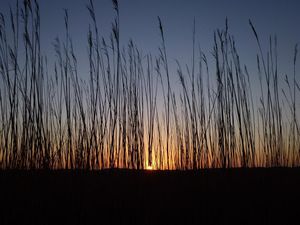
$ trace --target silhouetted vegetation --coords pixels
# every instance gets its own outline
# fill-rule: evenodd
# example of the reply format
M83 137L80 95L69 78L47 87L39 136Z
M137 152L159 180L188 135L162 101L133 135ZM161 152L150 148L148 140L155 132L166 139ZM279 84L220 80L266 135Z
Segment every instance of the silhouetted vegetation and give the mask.
M241 62L234 38L230 33L227 19L224 29L216 30L213 37L214 45L212 51L215 65L209 65L208 58L202 50L196 51L196 24L194 20L191 65L182 66L177 60L177 74L169 73L168 52L163 23L158 17L158 27L161 38L158 55L144 54L131 40L126 47L120 46L120 25L118 0L112 0L115 14L110 39L100 37L93 0L86 6L91 20L87 27L87 41L89 74L79 74L77 59L70 29L68 11L64 13L65 34L55 39L53 44L56 60L54 66L48 65L47 56L42 55L40 30L42 26L38 1L24 0L21 5L17 0L15 8L10 10L9 17L0 15L0 167L7 169L11 168L26 169L87 169L120 168L143 169L150 166L156 169L186 169L244 167L292 167L300 165L300 134L297 107L298 103L297 94L300 90L297 80L297 59L298 49L295 45L292 80L285 75L285 83L281 84L278 70L277 37L270 37L268 50L264 52L254 25L249 21L249 29L253 30L253 42L256 41L258 49L257 62L257 71L249 71ZM261 91L258 104L252 92L252 76L258 77ZM172 85L172 79L179 79L182 90L178 91ZM288 107L282 105L283 100Z

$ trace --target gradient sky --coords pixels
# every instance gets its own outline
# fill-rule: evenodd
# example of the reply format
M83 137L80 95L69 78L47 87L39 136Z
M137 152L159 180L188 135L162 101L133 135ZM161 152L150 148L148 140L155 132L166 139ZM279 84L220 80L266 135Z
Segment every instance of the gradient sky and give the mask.
M258 50L253 33L248 23L249 18L253 21L263 45L263 50L267 51L269 35L277 34L278 40L279 66L279 74L287 74L291 76L292 71L294 48L295 44L300 42L300 0L196 0L119 0L121 39L122 45L126 45L130 37L144 53L158 54L158 48L160 41L157 16L161 17L165 31L166 45L171 67L175 70L175 63L173 59L178 59L182 64L191 63L193 19L196 18L196 41L212 61L211 51L213 44L213 31L218 28L223 28L226 16L229 21L229 27L231 34L235 36L242 63L248 65L250 72L256 73L256 54ZM87 53L87 36L89 16L86 6L89 0L40 0L41 16L41 25L43 53L51 57L55 55L52 44L55 37L64 35L63 8L68 8L70 16L70 29L79 61L79 71L88 74ZM94 0L101 35L108 37L111 30L111 23L114 17L111 0ZM0 10L8 15L8 4L14 5L15 0L0 0Z

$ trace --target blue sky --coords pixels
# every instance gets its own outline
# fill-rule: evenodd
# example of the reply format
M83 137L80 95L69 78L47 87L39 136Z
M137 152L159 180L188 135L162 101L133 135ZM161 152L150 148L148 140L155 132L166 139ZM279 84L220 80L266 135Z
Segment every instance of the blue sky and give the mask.
M177 59L183 64L191 64L192 50L192 41L193 19L196 19L196 41L212 61L211 51L213 44L213 31L224 26L226 16L228 17L230 33L235 36L239 53L243 64L247 64L250 72L256 75L256 55L258 50L253 33L248 23L250 18L253 22L261 39L264 52L268 47L269 35L278 35L279 73L282 78L284 74L292 75L292 64L295 44L300 42L300 1L294 0L189 0L119 0L121 39L121 44L126 46L130 37L144 53L151 53L157 56L160 40L157 16L161 17L165 30L166 44L171 70L175 72L175 63L173 59ZM51 59L55 55L52 44L55 37L64 35L63 8L68 8L70 17L70 29L79 63L79 71L83 74L88 74L87 53L87 36L89 16L86 6L89 0L40 0L41 17L42 51ZM111 0L96 0L95 5L101 36L108 37L111 30L111 23L114 18L114 13ZM0 10L8 16L8 5L14 5L15 0L0 0ZM174 73L173 78L176 82L178 76Z
M209 50L212 45L214 29L223 27L225 18L228 17L231 33L235 36L241 51L251 53L255 52L255 42L250 28L247 21L250 17L257 29L257 30L263 41L267 41L270 34L277 34L280 48L283 53L282 57L287 58L292 54L294 44L300 41L300 31L299 27L300 17L300 2L296 0L200 0L147 0L119 0L120 12L122 42L126 44L129 38L133 38L140 47L148 51L155 51L159 43L159 33L157 21L157 16L160 16L163 22L166 34L167 45L170 56L175 56L185 59L190 55L192 34L193 17L196 19L197 39L203 48ZM70 25L74 40L77 44L78 51L86 47L86 35L88 27L88 13L86 9L87 0L39 0L42 17L42 25L43 43L48 47L56 36L63 35L63 8L68 8L70 15ZM111 0L97 0L95 4L99 24L102 35L107 36L110 30L114 14L113 13ZM14 5L15 0L1 0L0 5L1 12L7 13L9 4Z

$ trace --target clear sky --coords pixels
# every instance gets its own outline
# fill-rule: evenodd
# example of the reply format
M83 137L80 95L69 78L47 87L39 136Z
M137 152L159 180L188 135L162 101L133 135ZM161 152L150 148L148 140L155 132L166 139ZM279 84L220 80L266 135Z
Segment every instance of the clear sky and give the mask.
M196 63L199 63L198 44L207 57L211 76L205 76L205 79L209 77L211 83L214 82L212 88L204 81L204 98L209 98L209 103L212 103L213 101L219 103L217 107L211 107L211 104L203 111L201 110L201 115L205 115L209 126L206 127L205 133L207 131L207 127L219 128L219 131L209 130L215 140L224 141L223 135L226 134L222 120L218 118L231 111L226 108L237 106L232 111L232 118L229 117L224 120L232 120L239 118L240 121L240 111L243 111L242 116L244 122L239 124L247 126L250 124L248 110L242 103L244 100L239 91L233 103L233 92L229 92L228 89L231 91L229 84L224 87L229 87L221 92L216 88L217 78L216 73L214 73L216 65L213 54L214 32L225 27L225 19L228 18L229 33L234 36L238 54L240 56L241 68L244 69L244 65L247 66L252 87L253 98L247 96L246 100L254 100L253 119L257 130L253 137L259 146L261 144L260 138L262 137L264 144L271 145L270 143L274 140L266 135L267 132L273 137L273 127L266 123L261 123L261 120L268 120L270 124L276 124L270 116L276 113L268 113L277 109L269 101L266 103L266 91L274 92L273 83L268 91L266 82L263 81L262 88L265 94L263 102L270 106L260 118L258 110L262 108L256 57L259 51L252 29L249 24L249 19L252 21L260 38L262 49L266 62L267 52L269 48L269 35L276 35L278 40L278 84L280 110L287 134L295 133L295 122L290 122L293 115L292 107L289 107L290 96L295 96L287 89L287 83L284 80L286 74L293 86L293 58L294 58L294 48L298 42L300 51L300 0L119 0L119 12L120 12L120 46L127 48L128 42L131 38L143 54L151 53L155 57L159 56L159 47L161 47L160 29L159 29L158 17L160 17L164 28L166 51L168 57L172 94L174 93L177 105L182 105L178 112L179 117L183 116L179 123L186 123L187 126L182 125L182 132L185 129L190 132L195 120L191 118L189 121L188 116L188 109L183 107L190 104L185 102L187 98L181 98L184 94L182 86L184 86L185 94L191 95L190 80L185 66L192 66L193 21L196 21ZM88 32L90 23L92 23L87 7L89 0L37 0L40 6L41 21L41 52L48 59L48 74L54 75L54 62L57 60L53 44L56 36L64 40L65 37L64 9L69 9L69 29L77 59L79 79L82 78L84 81L89 81ZM121 112L122 109L118 104L118 97L122 95L119 93L119 76L114 76L113 86L118 88L111 88L105 93L105 100L101 104L108 104L109 118L112 130L108 132L112 134L111 138L108 134L107 143L112 143L110 147L107 147L107 159L109 151L113 153L114 149L110 149L115 140L115 133L120 135L122 130L116 131L115 127L119 111ZM99 32L109 43L108 39L112 30L112 23L115 17L112 0L94 0ZM169 121L169 115L171 115L171 122L175 121L176 111L173 119L168 104L163 104L163 93L166 83L162 87L159 84L156 104L157 116L154 115L158 122L155 122L158 125L163 121ZM72 110L68 108L68 93L65 95L66 109L62 109L62 114L66 113L61 118L68 118L68 112L75 114L75 109L82 109L93 104L93 94L91 94L91 101L86 100L81 108L75 104L79 105L80 97L74 103L75 106ZM9 28L10 27L9 6L14 7L17 0L0 0L0 11L4 14ZM132 111L127 114L134 112L134 126L138 124L136 118L138 115L135 108L144 100L146 94L137 95L141 99L134 101L129 97L129 102L135 106L127 107ZM187 89L184 85L180 85L179 75L176 73L177 66L175 61L176 58L184 70L185 81L188 82ZM168 128L160 135L160 128L157 128L159 130L159 137L163 137L165 145L169 147L169 139L177 136L170 136L168 122L165 123L164 128ZM296 99L297 116L298 121L300 117L300 90L297 90ZM35 103L36 95L30 93L28 109L31 109L31 98L34 99L32 108L37 107L40 111L40 104ZM300 54L297 62L297 81L300 85ZM227 96L223 93L232 94L231 103L220 104ZM230 125L226 129L231 133L232 128L237 130L238 124L230 121ZM25 54L24 48L20 47L18 59L23 60ZM280 138L275 138L277 143L271 148L277 151L277 146L281 146L282 143ZM295 139L295 135L286 136L286 142L289 144ZM143 81L140 77L129 85L142 84ZM8 90L12 92L10 86L10 78L2 77L9 87ZM261 127L268 125L268 131L259 133ZM172 159L173 156L169 156L168 149L162 158ZM161 64L162 80L166 80L165 72ZM78 93L74 85L69 95L76 95L74 93ZM289 97L286 100L281 92L283 88ZM137 134L142 126L132 129L134 134ZM82 90L88 95L90 90L94 92L92 87L87 91L84 89L84 82ZM194 133L188 134L181 133L188 141L189 135L194 135ZM21 84L29 78L16 79ZM36 79L32 71L30 78L32 82ZM58 79L57 83L63 84L65 78ZM235 81L235 91L241 84ZM53 96L56 98L63 96L63 92ZM240 128L239 131L242 136L247 133ZM11 30L7 33L11 42ZM147 85L139 85L139 91ZM171 128L175 134L175 122ZM171 141L172 145L177 145L176 140ZM7 131L10 132L10 126L13 127L15 124L9 125ZM294 152L299 143L293 145ZM248 90L242 89L246 94L249 94ZM68 91L68 85L65 85L66 93ZM2 89L6 98L6 89ZM124 99L124 108L128 104ZM243 141L241 147L237 147L244 150ZM32 122L40 122L39 118ZM66 148L67 155L71 151ZM87 112L91 112L92 109L86 109ZM238 132L232 132L237 137ZM232 60L230 53L228 53L230 60ZM20 42L23 41L20 33ZM157 75L154 69L153 76ZM193 110L189 109L192 116ZM211 122L210 117L213 117L213 122ZM242 84L242 86L248 88L248 86ZM68 123L70 131L71 123ZM157 145L161 151L161 145ZM38 78L36 83L40 84ZM237 138L238 141L244 137ZM18 0L22 4L23 0ZM200 116L195 118L200 120ZM131 91L128 92L131 97ZM271 100L277 102L277 99ZM242 110L240 110L238 107L242 107ZM37 129L43 126L37 126ZM71 140L71 134L68 139ZM248 143L252 141L249 138ZM123 151L126 152L126 146ZM215 132L219 137L214 135ZM249 149L250 144L246 147ZM53 93L57 90L53 89Z
M175 70L175 63L173 59L177 59L183 64L191 62L193 20L195 16L196 23L196 41L212 61L211 52L213 44L213 33L215 29L224 27L225 18L228 17L230 33L235 36L242 63L248 65L250 72L256 73L256 54L258 50L253 33L248 23L248 19L252 20L257 30L263 45L263 50L267 51L269 35L277 34L278 40L279 66L279 73L291 75L294 50L294 45L300 41L300 0L196 0L119 0L121 39L122 45L126 45L131 37L139 48L143 49L144 54L150 52L157 55L160 41L157 16L161 17L165 29L166 45L171 67L171 71ZM88 70L87 61L87 36L89 16L86 6L89 0L40 0L42 43L44 53L50 57L55 55L52 44L55 37L59 36L63 37L64 32L63 13L63 8L68 8L70 17L70 29L79 61L79 70L87 74ZM111 23L114 17L114 13L111 0L98 0L94 2L101 34L107 38L111 30ZM8 15L8 4L14 5L15 0L0 0L0 10ZM173 79L178 79L176 74Z

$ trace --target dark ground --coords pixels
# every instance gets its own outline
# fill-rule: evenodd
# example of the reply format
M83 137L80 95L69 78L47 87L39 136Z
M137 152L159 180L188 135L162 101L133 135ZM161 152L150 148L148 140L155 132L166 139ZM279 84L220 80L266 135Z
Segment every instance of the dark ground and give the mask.
M148 171L108 170L99 172L81 171L0 171L0 224L73 224L200 224L300 224L300 169L281 169L232 169L224 170L216 169L196 171Z

